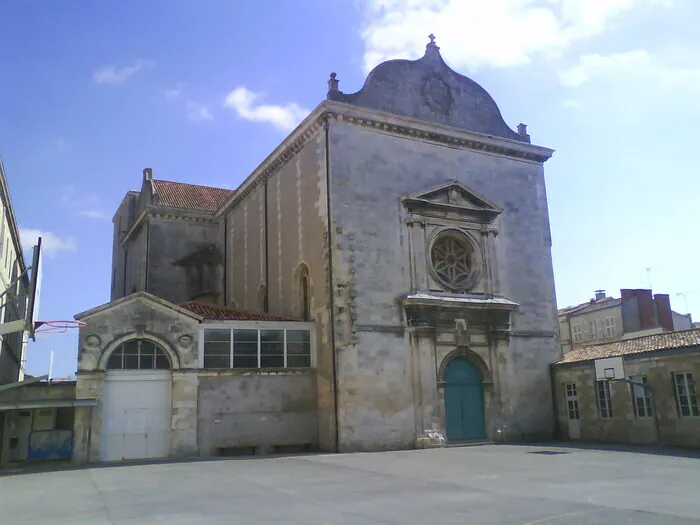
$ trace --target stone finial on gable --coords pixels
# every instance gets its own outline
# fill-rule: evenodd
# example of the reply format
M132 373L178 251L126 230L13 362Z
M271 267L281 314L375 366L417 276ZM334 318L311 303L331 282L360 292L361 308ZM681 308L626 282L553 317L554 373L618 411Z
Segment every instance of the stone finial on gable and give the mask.
M339 82L336 78L337 76L336 72L332 72L328 81L328 93L329 99L331 94L335 93L339 93L339 88L338 90Z
M431 33L429 36L430 41L426 46L426 54L430 53L431 52L439 52L440 47L436 45L435 40L435 35Z

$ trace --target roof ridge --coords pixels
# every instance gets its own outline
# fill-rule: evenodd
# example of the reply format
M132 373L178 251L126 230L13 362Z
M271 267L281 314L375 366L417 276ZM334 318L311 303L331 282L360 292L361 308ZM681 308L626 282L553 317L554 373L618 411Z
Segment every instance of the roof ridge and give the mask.
M678 334L684 332L689 332L696 331L700 332L700 328L693 328L689 329L667 331L664 331L652 334L638 335L639 336L625 338L612 341L584 344L580 346L586 348L630 341L636 341L641 339L654 337L661 336L665 336L673 334Z
M153 182L164 182L174 184L184 185L189 186L202 188L220 190L230 192L236 191L227 188L223 188L216 186L209 186L200 184L196 184L185 182L176 181L161 179L152 179Z

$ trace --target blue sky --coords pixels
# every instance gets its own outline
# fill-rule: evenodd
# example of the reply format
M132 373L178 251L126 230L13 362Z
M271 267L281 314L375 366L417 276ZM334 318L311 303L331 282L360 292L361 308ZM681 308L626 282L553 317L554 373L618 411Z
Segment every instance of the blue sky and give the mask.
M700 319L699 244L697 240L699 180L694 160L695 127L700 120L700 40L694 23L700 18L700 4L691 0L387 0L258 2L156 0L108 2L31 0L1 4L4 44L0 49L3 77L0 100L0 146L19 223L27 240L41 231L46 245L40 319L63 319L109 300L112 228L111 217L127 189L139 189L142 168L152 167L156 178L235 188L303 116L326 97L328 73L337 71L341 91L356 92L370 68L388 58L420 58L430 32L435 34L444 58L455 69L472 77L493 95L510 127L526 122L533 142L557 150L546 166L558 303L560 307L586 301L599 287L618 297L620 288L652 286L655 292L671 294L672 308ZM29 347L28 373L47 372L49 350L55 351L54 375L67 376L75 371L77 347L75 334L43 337Z

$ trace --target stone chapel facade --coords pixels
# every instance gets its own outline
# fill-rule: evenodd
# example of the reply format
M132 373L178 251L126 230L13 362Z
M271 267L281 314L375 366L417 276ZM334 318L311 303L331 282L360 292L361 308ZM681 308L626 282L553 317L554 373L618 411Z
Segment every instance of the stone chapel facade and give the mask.
M159 362L168 382L162 397L167 444L160 455L210 455L230 447L266 448L296 435L293 442L328 452L412 448L428 429L444 433L448 441L546 439L555 435L549 365L560 357L549 226L543 167L553 150L531 144L523 124L510 130L491 96L474 81L449 69L432 40L421 60L392 60L375 67L358 93L344 94L332 73L327 97L235 191L158 180L147 168L140 192L129 192L115 215L112 302L76 316L88 325L81 330L77 396L98 399L96 410L76 418L76 448L83 459L104 457L104 436L115 429L99 401L127 369L131 380L154 376ZM147 370L126 366L129 341L149 349Z

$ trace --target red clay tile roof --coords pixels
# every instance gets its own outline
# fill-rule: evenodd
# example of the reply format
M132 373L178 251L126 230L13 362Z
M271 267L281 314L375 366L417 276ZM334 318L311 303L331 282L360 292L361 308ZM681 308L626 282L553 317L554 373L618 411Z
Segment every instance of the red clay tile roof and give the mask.
M273 315L260 312L247 311L228 308L220 305L211 304L194 301L182 303L179 306L205 318L207 320L232 320L255 321L301 321L298 319Z
M167 206L195 210L214 212L220 207L233 192L233 190L160 180L152 180L154 192L154 204L162 206Z
M561 364L578 362L602 358L622 356L657 351L690 347L700 346L700 329L685 330L661 333L607 343L585 345L565 354L563 358L554 364Z

